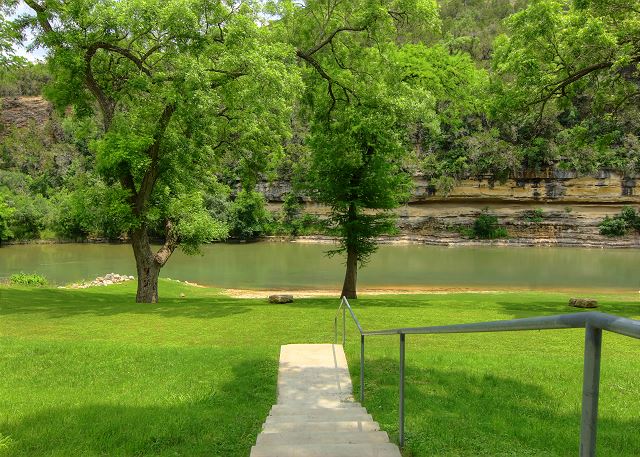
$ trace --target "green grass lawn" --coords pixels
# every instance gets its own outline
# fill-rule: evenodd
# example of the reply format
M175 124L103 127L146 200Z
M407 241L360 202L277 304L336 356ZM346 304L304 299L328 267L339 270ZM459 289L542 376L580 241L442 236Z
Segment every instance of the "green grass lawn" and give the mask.
M210 289L200 289L162 280L160 305L133 304L134 284L80 290L0 288L0 456L247 456L276 395L277 363L281 344L331 342L336 299L304 299L289 305L271 305L262 300L232 299ZM407 336L406 456L577 456L581 401L583 330L487 334ZM363 297L352 304L366 329L484 321L571 312L566 294L531 292ZM598 450L601 456L640 456L640 341L604 333ZM398 337L370 337L367 341L365 405L393 439L397 439ZM602 311L640 319L638 295L600 296ZM355 328L350 324L346 350L357 392L359 342Z

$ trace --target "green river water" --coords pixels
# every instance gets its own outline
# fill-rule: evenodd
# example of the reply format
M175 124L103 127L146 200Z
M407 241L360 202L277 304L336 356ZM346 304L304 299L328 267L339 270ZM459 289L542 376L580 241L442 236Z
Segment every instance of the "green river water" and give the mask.
M502 288L553 289L603 291L640 291L640 251L633 249L603 249L528 247L443 247L420 245L383 245L359 274L359 286L363 288ZM241 244L216 244L203 247L203 256L189 256L177 251L162 271L161 276L227 288L272 289L339 288L345 270L339 257L328 258L323 254L331 245L271 242ZM48 245L13 245L0 248L0 279L16 272L39 273L58 285L93 278L110 272L135 275L135 264L130 246L103 244L52 244Z

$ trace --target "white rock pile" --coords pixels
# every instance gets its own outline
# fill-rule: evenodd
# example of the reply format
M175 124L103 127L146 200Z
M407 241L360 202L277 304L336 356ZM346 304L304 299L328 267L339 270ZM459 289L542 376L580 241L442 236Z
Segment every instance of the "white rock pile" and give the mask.
M107 286L115 284L121 283L135 279L134 276L126 275L122 275L114 273L109 273L104 276L97 277L95 280L88 282L83 281L79 283L75 283L68 286L66 288L77 289L82 289L90 287L103 286Z

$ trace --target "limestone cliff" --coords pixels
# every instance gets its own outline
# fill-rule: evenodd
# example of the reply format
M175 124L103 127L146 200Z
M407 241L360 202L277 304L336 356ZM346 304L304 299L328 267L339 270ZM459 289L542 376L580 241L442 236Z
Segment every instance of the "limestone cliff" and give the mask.
M556 170L537 175L515 177L504 183L494 183L489 178L462 181L447 195L441 195L423 177L415 176L415 188L410 202L397 210L401 235L398 239L433 244L467 244L474 243L583 246L594 247L640 247L640 236L633 234L618 238L611 238L600 235L598 225L604 217L618 214L625 205L638 206L640 201L635 179L623 177L615 173L603 171L592 177L581 177L573 173ZM461 227L469 227L485 207L498 217L501 225L507 228L509 238L492 242L470 240L459 233ZM273 209L277 209L289 187L287 183L277 182L261 186ZM322 216L327 215L327 208L307 202L306 208L308 212ZM535 209L543 216L534 222L531 216Z

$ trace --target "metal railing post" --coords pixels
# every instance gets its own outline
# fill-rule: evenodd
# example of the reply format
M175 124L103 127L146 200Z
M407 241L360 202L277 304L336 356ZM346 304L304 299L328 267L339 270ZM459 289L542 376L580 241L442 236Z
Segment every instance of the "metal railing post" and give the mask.
M338 326L337 321L338 319L336 315L334 318L334 344L338 344Z
M343 307L343 311L342 315L343 321L343 327L342 344L344 348L346 341L346 307Z
M595 457L596 453L596 445L598 409L602 335L602 329L597 328L588 323L585 327L584 375L583 382L582 405L581 433L580 438L580 457Z
M361 334L361 339L360 362L360 402L363 403L364 401L364 366L365 344L365 336Z
M400 368L399 391L399 446L402 448L404 445L404 396L405 374L405 334L400 332Z

